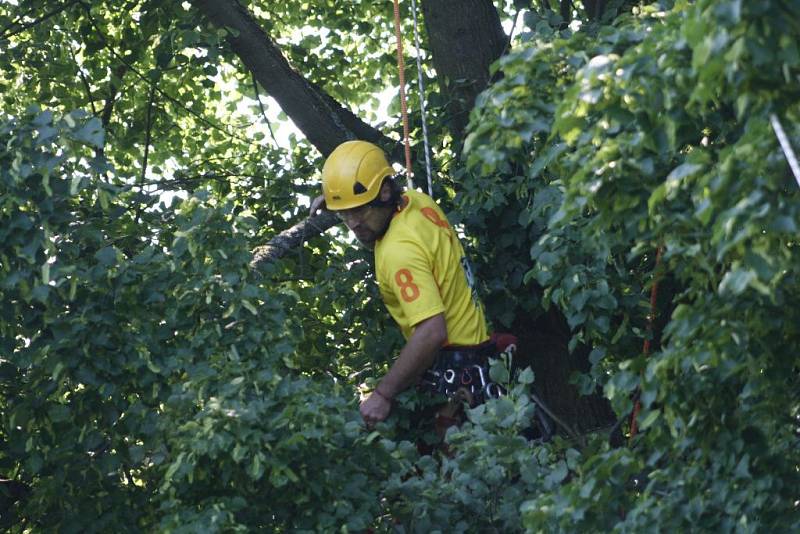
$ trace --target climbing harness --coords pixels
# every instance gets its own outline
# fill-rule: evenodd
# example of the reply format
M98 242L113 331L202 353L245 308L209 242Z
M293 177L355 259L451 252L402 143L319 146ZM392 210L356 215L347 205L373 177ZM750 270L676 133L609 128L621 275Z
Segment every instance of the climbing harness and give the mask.
M776 114L770 114L770 121L777 138L791 169L794 176L799 186L800 186L800 165L794 152L787 136Z
M498 398L506 393L503 387L489 379L488 358L497 356L497 350L494 344L490 341L484 344L474 348L442 349L436 362L423 376L422 385L431 392L442 394L451 399L455 397L459 390L463 388L468 394L471 406L476 406L491 398ZM513 354L513 348L509 353Z
M422 377L419 386L430 393L445 395L451 402L460 403L464 401L471 407L478 406L490 399L504 397L507 393L504 386L491 380L489 372L489 358L506 358L509 368L513 368L513 359L517 346L517 338L510 334L493 334L490 340L476 347L442 349L435 363ZM555 435L554 415L538 396L531 392L530 399L536 406L531 426L522 433L529 439L547 442ZM437 416L437 425L445 428L461 423L457 418Z
M397 58L400 88L401 112L404 135L404 145L407 174L407 187L412 190L413 186L412 178L413 172L411 162L407 100L405 88L405 65L403 55L403 45L401 33L401 24L399 10L399 0L394 0L394 23L397 46ZM425 161L429 196L433 197L430 151L428 138L425 99L425 92L422 74L421 56L420 52L421 48L418 28L416 0L412 0L413 24L416 50L417 76L423 137Z

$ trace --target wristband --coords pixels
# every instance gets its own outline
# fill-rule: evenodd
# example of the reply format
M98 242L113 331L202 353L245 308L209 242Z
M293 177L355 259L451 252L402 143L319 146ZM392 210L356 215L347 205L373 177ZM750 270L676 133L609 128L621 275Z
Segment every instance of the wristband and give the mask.
M378 388L377 388L372 392L374 393L385 400L390 403L392 403L392 399L389 398L385 395L380 392Z

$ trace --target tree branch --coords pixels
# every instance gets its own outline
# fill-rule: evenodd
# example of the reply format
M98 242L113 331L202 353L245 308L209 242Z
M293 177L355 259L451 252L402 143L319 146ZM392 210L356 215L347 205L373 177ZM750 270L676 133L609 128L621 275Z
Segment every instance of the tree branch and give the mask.
M154 84L150 86L149 96L146 113L146 130L144 151L141 176L139 180L140 184L145 182L152 136L152 109L155 99L155 93L156 85ZM135 220L139 222L141 218L141 214L144 206L140 203L137 208Z
M89 82L73 50L71 45L69 45L68 48L71 57L75 63L80 78L87 94L87 98L88 100L94 116L97 116L97 112L94 100Z
M253 259L249 267L260 272L268 264L282 257L294 248L303 244L306 239L317 235L340 222L334 213L324 210L321 214L310 217L277 235L267 244L256 248L253 252Z
M383 147L394 161L401 152L395 149L397 142L387 137L345 108L318 86L295 71L289 64L277 46L263 30L251 13L236 0L191 0L195 7L206 16L214 26L228 30L227 42L252 75L260 104L256 83L260 84L315 147L325 156L344 141L355 139L370 141ZM333 213L325 212L319 215L311 217L276 236L267 244L255 249L251 267L256 270L281 257L310 238L323 232L339 222Z
M223 133L230 138L238 140L249 145L260 146L243 136L230 132L225 128L208 119L199 113L189 108L178 99L170 95L156 86L150 78L138 70L113 48L92 16L88 7L82 4L85 10L88 19L97 32L104 46L122 65L126 69L123 74L129 70L151 87L166 100L177 106L181 110L191 115L204 124ZM105 120L106 116L105 112L108 108L108 117L110 121L110 113L113 108L113 99L111 102L107 101L103 117Z
M101 115L101 122L105 130L107 130L113 113L113 108L119 92L119 86L115 83L115 79L122 81L128 69L128 67L124 63L119 65L112 70L112 76L109 82L109 86L107 96Z
M572 19L572 12L573 8L571 0L561 0L560 5L560 13L563 20L563 25L568 26Z
M276 147L280 147L273 130L272 125L268 118L263 104L261 98L258 87L258 82L254 74L251 71L251 77L255 95L255 98L257 101L264 120L266 123L269 130L271 136L276 146Z
M21 33L43 22L64 11L70 7L78 3L81 0L72 0L72 1L52 10L41 17L27 24L23 24L17 29L3 34L0 38L0 42L7 41L12 37ZM15 22L3 29L4 33L19 22Z
M146 173L148 164L149 152L152 135L152 109L155 99L155 85L152 85L150 89L146 113L146 130L144 152L141 177L140 178L140 183L144 182L146 178Z
M384 147L390 147L396 143L368 124L364 122L294 70L271 39L262 29L251 13L236 0L191 0L195 7L207 17L215 27L229 29L227 40L232 49L269 95L273 97L311 143L325 156L344 141L355 139L370 141Z

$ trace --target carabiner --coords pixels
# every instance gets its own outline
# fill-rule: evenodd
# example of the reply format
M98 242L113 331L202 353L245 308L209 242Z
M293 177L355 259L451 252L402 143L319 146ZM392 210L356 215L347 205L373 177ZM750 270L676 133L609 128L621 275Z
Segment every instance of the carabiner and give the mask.
M456 374L454 370L452 369L448 369L444 371L444 381L449 384L454 384L455 380L455 376Z
M461 384L464 385L468 385L472 383L473 379L471 373L470 373L468 368L462 370L461 375Z

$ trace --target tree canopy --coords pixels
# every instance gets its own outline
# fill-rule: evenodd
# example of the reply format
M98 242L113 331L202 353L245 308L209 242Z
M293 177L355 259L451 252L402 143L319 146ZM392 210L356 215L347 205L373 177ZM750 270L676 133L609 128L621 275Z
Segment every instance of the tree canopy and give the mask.
M408 81L416 80L419 54L426 93L409 83L415 182L424 183L420 99L427 103L436 195L476 262L492 327L520 334L522 373L493 361L492 374L510 393L469 411L468 422L447 434L449 455L419 456L408 414L429 399L411 390L401 395L391 420L368 432L358 418L357 399L385 370L403 341L381 304L367 251L356 248L326 215L307 219L305 204L317 191L321 161L339 142L359 137L379 144L399 163L402 148L391 2L201 1L19 0L0 5L0 319L0 525L11 532L200 531L639 531L643 530L794 531L800 529L800 243L800 190L773 129L781 123L793 148L800 150L800 6L797 0L661 2L419 1L422 48L412 46L410 4L401 3ZM521 433L532 418L531 386L542 396L562 423L552 443L528 442Z

